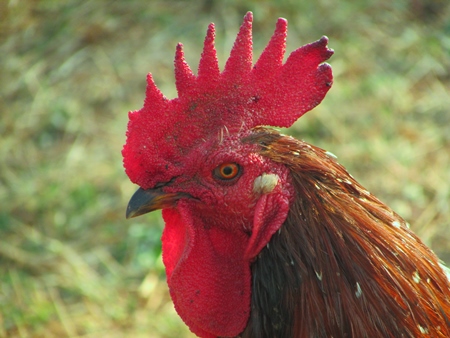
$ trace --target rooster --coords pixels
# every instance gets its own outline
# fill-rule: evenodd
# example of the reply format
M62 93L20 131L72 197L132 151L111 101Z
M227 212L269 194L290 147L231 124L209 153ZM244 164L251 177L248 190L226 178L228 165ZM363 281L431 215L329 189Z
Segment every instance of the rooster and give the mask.
M124 167L131 181L140 186L129 202L126 214L128 219L161 208L165 226L162 236L162 252L170 294L177 312L193 333L201 337L356 337L450 337L450 285L446 270L435 255L408 227L404 220L364 188L339 164L331 153L267 127L289 127L301 116L321 102L332 84L331 67L325 62L334 52L327 48L327 37L295 50L283 64L288 21L279 18L272 38L254 66L252 62L252 14L247 12L223 72L219 69L214 42L214 24L208 27L197 75L193 73L185 60L181 43L176 47L175 74L178 98L168 100L157 88L150 73L143 108L129 113L126 145L123 149Z

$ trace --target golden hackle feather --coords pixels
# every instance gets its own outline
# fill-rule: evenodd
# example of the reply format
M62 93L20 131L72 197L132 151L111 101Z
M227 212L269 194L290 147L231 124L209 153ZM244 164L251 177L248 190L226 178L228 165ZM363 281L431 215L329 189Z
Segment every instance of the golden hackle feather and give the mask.
M272 317L289 310L295 314L279 320L279 326L291 325L292 329L274 330L272 335L263 335L263 337L399 337L450 337L450 285L447 276L434 253L411 231L403 219L365 189L326 151L290 137L280 135L276 132L260 128L244 141L260 144L260 153L276 162L283 163L290 169L296 192L296 196L285 224L261 253L252 271L261 274L263 264L269 265L267 274L275 275L280 270L279 282L265 287L285 290ZM252 314L249 325L242 337L255 336L255 325L262 325L256 315ZM253 299L263 297L259 280L268 276L253 275ZM267 304L260 300L261 308L273 306L267 298ZM274 252L283 252L274 257Z

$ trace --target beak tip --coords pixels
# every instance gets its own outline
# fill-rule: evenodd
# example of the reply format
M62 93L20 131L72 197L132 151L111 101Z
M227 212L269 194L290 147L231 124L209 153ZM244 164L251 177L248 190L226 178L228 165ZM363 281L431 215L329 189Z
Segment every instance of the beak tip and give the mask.
M130 219L135 217L138 216L138 212L134 208L130 206L130 203L127 207L125 215L126 219Z

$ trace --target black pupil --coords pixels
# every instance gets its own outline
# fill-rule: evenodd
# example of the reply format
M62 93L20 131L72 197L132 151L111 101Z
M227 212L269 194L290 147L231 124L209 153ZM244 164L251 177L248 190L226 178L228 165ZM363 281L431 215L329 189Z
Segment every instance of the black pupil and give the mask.
M222 171L224 176L228 176L232 174L233 172L233 168L231 166L227 166L225 167L224 167Z

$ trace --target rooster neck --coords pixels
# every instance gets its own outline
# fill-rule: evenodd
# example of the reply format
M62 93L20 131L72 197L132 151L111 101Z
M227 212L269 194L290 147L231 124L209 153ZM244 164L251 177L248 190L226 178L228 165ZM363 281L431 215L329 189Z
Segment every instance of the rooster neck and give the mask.
M450 337L450 287L449 282L436 257L408 228L401 218L357 183L335 160L324 151L289 137L261 129L248 141L260 144L262 154L277 162L285 163L291 171L296 192L296 196L286 221L259 255L252 267L252 307L248 326L240 337L416 337L427 333L434 337Z

